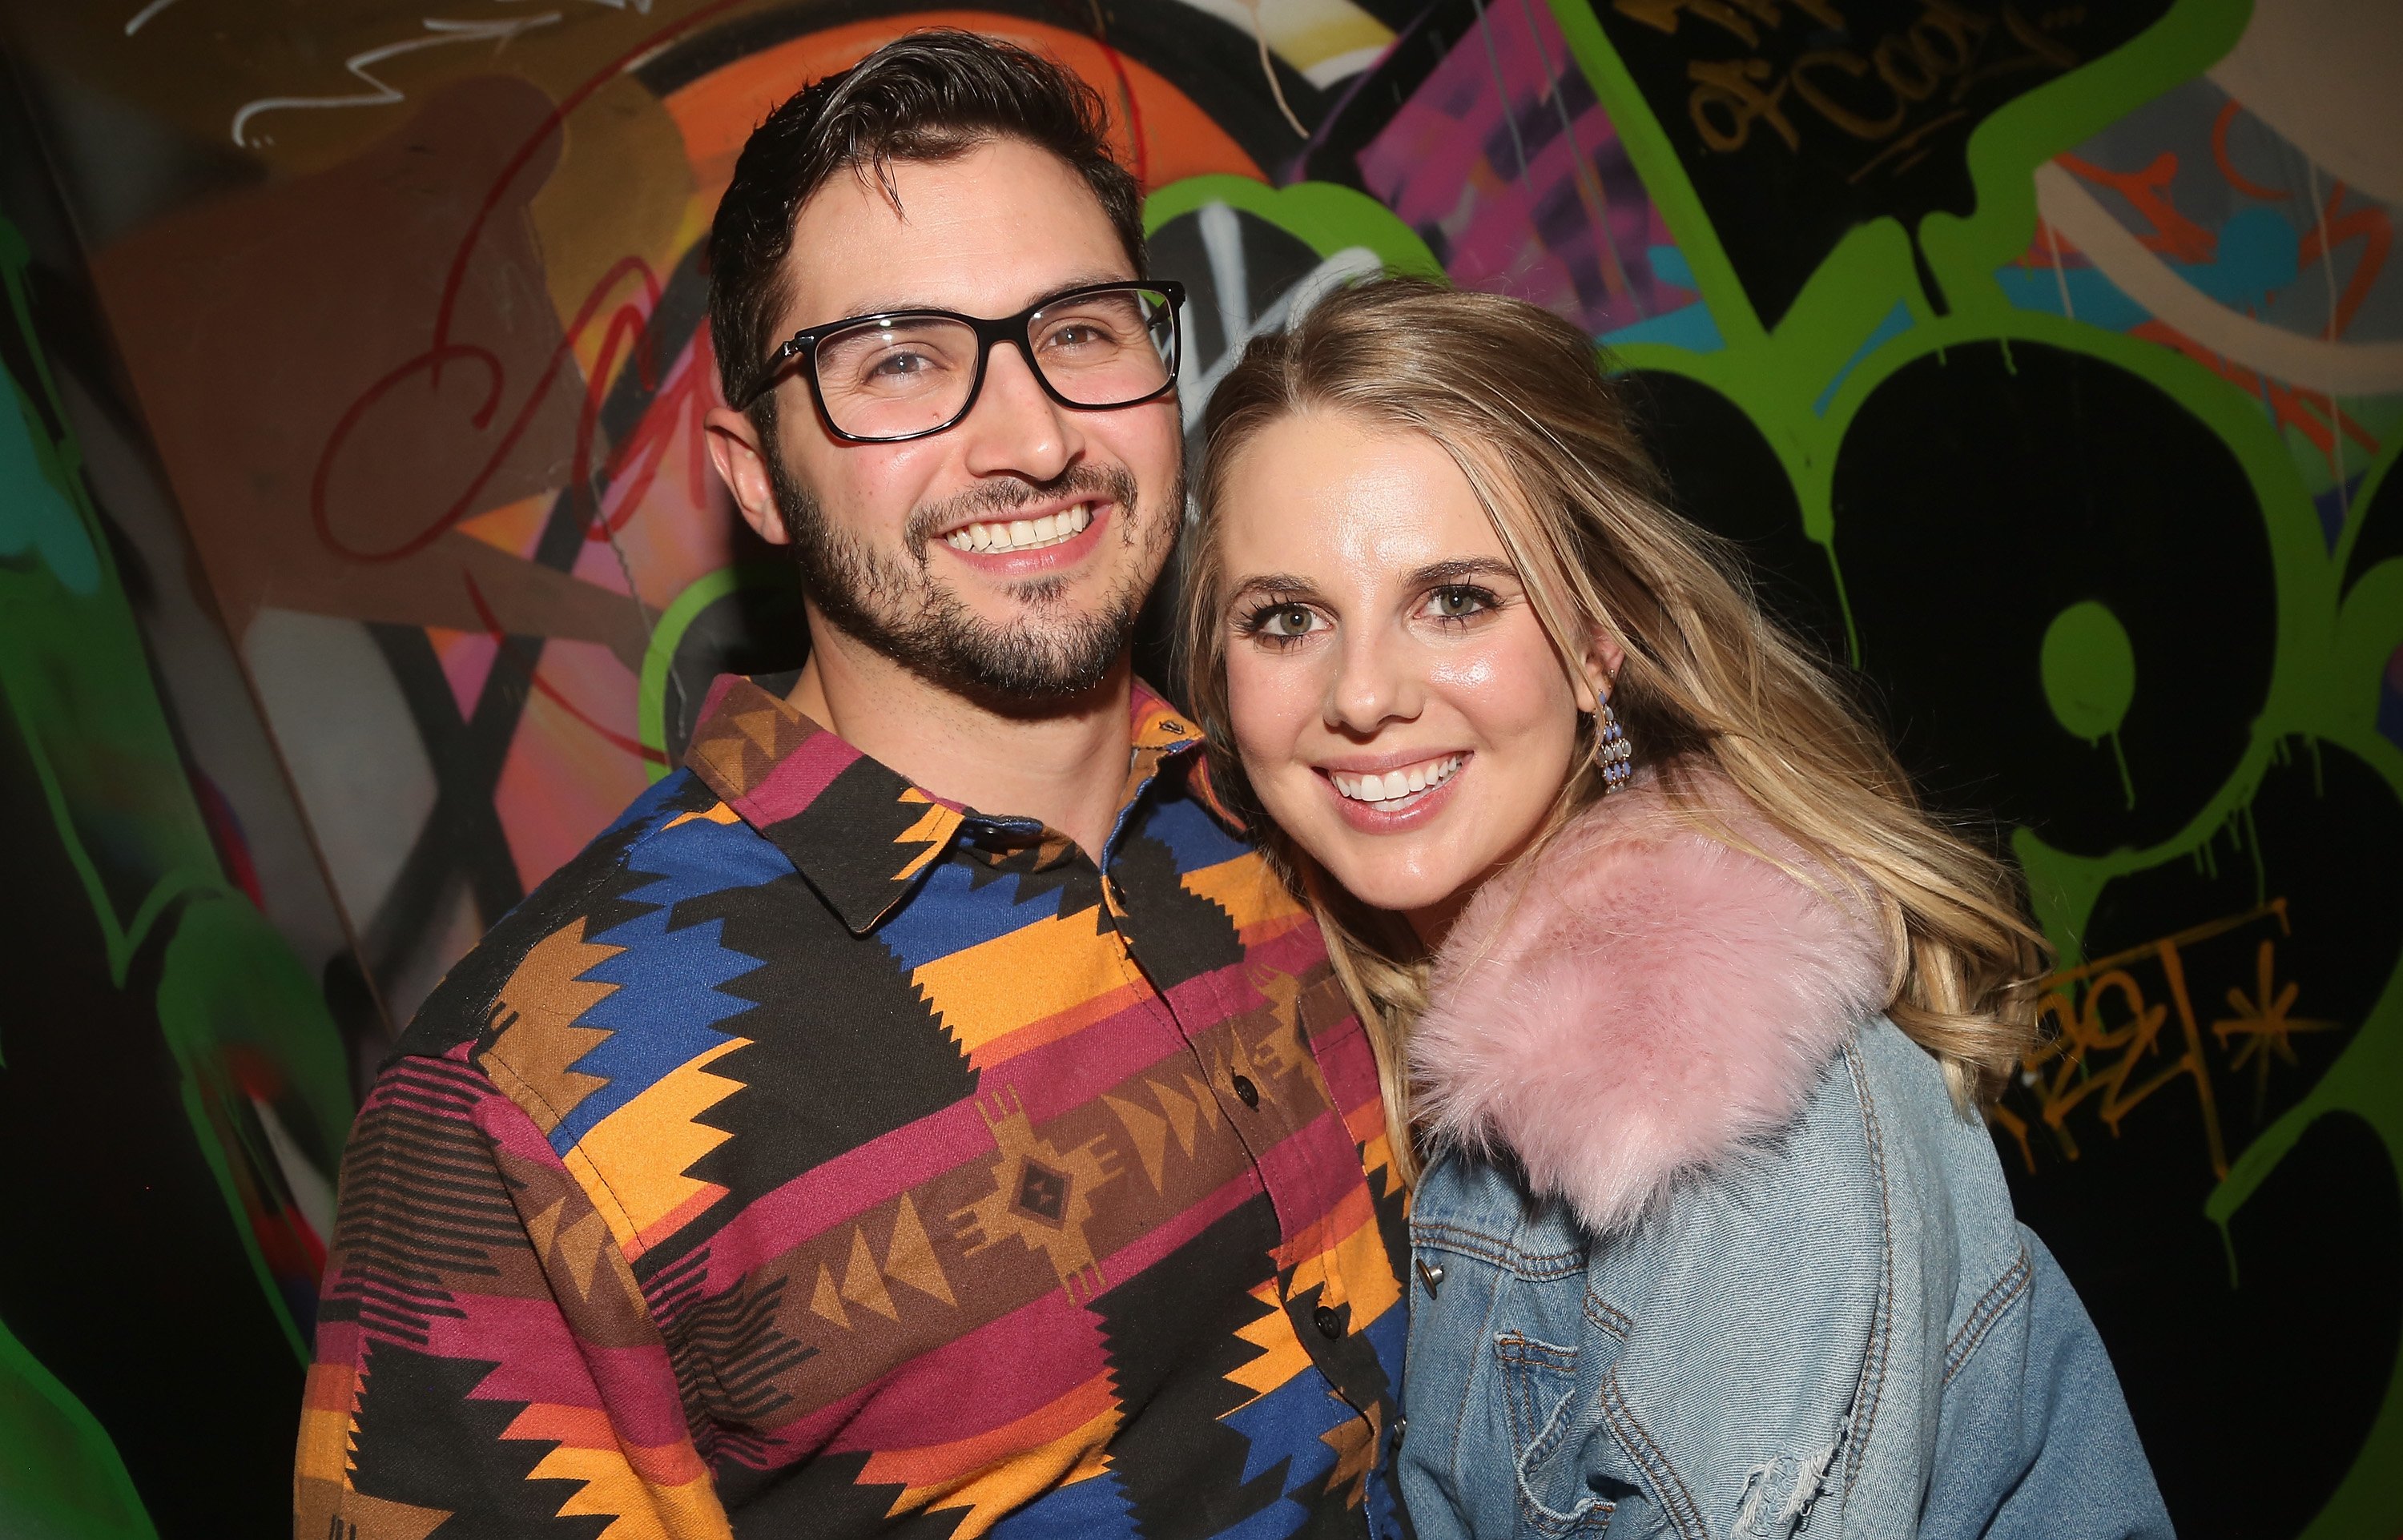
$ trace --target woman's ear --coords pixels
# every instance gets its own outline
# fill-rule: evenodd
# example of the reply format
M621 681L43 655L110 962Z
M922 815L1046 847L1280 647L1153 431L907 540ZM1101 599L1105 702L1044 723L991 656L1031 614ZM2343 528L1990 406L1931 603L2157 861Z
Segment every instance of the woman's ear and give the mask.
M1624 661L1624 649L1606 634L1596 631L1579 663L1575 681L1577 710L1583 714L1592 714L1608 692Z

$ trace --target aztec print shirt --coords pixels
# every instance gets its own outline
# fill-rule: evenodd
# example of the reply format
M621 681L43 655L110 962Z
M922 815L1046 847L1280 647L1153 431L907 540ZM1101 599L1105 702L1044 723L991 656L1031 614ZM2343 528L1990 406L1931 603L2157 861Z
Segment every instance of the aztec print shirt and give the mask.
M347 1152L295 1472L298 1540L578 1536L1262 1537L1408 1534L1386 1481L1405 1331L1403 1217L1369 1050L1309 922L1257 856L1217 824L1185 782L1198 734L1138 686L1131 770L1103 867L1036 821L985 816L925 794L748 681L721 679L682 771L670 775L498 925L430 997L365 1103Z

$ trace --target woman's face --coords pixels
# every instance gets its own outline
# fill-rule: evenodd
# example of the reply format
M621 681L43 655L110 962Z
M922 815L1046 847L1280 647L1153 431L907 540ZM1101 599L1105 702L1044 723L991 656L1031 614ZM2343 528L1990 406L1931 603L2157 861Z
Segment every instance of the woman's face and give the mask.
M1230 722L1242 760L1265 811L1357 899L1407 916L1424 936L1436 936L1486 876L1522 849L1540 827L1583 745L1577 721L1607 673L1600 648L1572 674L1534 614L1527 593L1463 472L1438 444L1418 434L1380 431L1343 412L1283 418L1244 447L1225 484L1217 537L1229 598L1223 617Z

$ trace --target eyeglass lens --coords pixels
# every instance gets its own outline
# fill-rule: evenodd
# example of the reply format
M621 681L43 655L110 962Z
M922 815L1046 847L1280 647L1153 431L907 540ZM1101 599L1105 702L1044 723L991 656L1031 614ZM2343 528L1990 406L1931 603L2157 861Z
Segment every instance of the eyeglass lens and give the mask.
M813 351L816 379L826 413L836 429L860 438L899 437L940 427L962 414L977 377L981 344L973 326L931 315L868 320L822 338ZM1174 372L1175 329L1166 296L1155 289L1130 287L1072 297L1035 312L1026 326L1035 368L1058 395L1079 407L1104 408L1132 404L1160 393Z

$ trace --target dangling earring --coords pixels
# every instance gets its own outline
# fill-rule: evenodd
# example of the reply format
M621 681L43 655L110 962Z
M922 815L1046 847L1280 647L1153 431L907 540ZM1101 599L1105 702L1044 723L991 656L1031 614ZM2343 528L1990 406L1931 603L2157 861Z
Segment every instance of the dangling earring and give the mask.
M1601 768L1605 796L1625 784L1632 775L1632 748L1604 694L1598 693L1594 717L1596 741L1591 758Z

